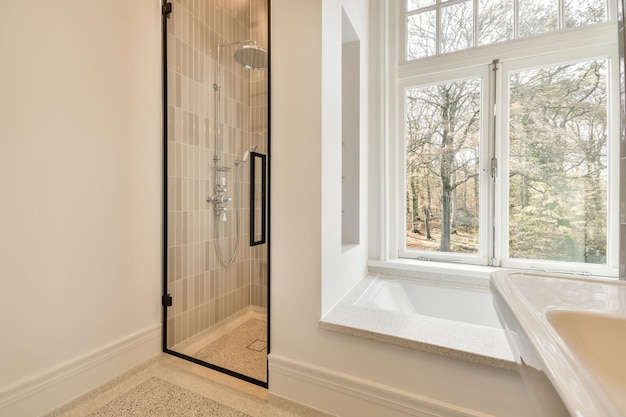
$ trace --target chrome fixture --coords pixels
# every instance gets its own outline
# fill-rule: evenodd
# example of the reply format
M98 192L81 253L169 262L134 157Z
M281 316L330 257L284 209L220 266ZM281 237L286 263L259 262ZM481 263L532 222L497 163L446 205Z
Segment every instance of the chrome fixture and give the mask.
M216 241L215 248L218 259L222 265L227 267L233 264L239 248L241 198L241 175L244 165L250 154L257 146L252 147L245 152L241 160L235 160L236 171L235 192L236 199L235 204L236 237L234 249L227 260L222 252L220 240L220 224L228 221L228 205L233 199L228 195L226 174L231 168L222 164L222 148L221 97L221 74L220 67L221 49L226 47L241 46L234 52L234 60L247 70L266 69L268 60L266 50L256 45L254 40L246 40L217 45L216 74L216 81L213 87L216 96L215 111L215 147L216 151L213 158L215 166L215 191L212 197L207 197L207 201L213 203L216 215L215 236Z
M221 224L228 221L228 209L227 204L232 201L227 192L227 181L225 173L231 169L221 163L222 157L222 148L221 97L221 74L220 67L221 49L226 47L241 46L234 52L234 60L247 70L262 69L267 69L267 51L259 46L252 40L246 40L217 45L216 74L216 81L213 87L216 96L215 111L215 147L216 151L213 158L215 166L215 193L206 200L214 204L216 217L215 234L216 243L215 248L218 259L222 265L227 267L233 264L237 254L239 246L241 197L241 173L244 165L250 154L256 147L251 148L246 151L240 160L235 161L236 170L235 193L236 200L235 205L236 237L234 249L227 260L221 250L220 235Z
M238 252L240 236L241 211L241 178L244 165L250 154L256 149L256 145L246 151L240 160L235 160L236 170L236 181L235 185L236 189L235 216L236 225L235 246L228 260L222 252L220 237L221 224L227 222L228 218L227 213L228 209L226 204L231 202L232 198L227 195L226 177L222 176L220 182L216 184L215 194L207 199L207 201L213 203L216 215L215 234L215 248L218 259L222 265L227 267L233 264ZM216 170L216 175L220 171Z
M268 59L266 50L256 45L256 42L252 40L244 40L235 42L222 44L217 44L216 75L216 81L213 87L216 97L216 104L215 108L216 116L216 152L213 159L216 165L216 169L221 171L231 169L218 164L222 156L222 152L221 147L222 143L221 116L221 73L220 69L221 49L226 47L241 46L234 52L234 60L247 70L263 70L267 68Z
M249 45L245 45L234 52L234 60L248 70L255 69L263 70L267 69L268 59L268 55L266 50L254 44Z

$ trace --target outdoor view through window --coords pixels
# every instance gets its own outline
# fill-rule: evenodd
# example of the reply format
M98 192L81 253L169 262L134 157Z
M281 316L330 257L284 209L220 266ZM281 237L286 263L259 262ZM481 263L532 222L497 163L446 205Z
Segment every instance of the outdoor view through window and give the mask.
M450 71L443 75L428 74L428 68L419 68L402 84L405 176L405 216L404 252L476 255L477 263L504 265L509 259L607 265L609 256L611 215L609 200L611 141L616 141L609 124L617 91L612 63L617 61L616 48L579 48L580 31L587 28L614 25L607 0L408 0L401 12L405 65L430 59L457 59L468 51L483 58L483 70L458 72ZM503 59L490 50L504 42L515 43L525 39L531 46L556 37L561 46L571 36L572 52L554 51L539 58L531 53Z

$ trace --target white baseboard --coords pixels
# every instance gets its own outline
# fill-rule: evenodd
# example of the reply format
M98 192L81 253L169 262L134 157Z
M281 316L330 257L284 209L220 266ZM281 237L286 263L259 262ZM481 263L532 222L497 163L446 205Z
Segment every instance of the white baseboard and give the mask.
M41 374L27 381L16 384L0 391L0 417L34 417L43 415L108 381L142 363L158 355L161 351L161 325L156 325L113 343Z
M269 383L270 395L295 402L339 417L409 417L493 417L482 412L461 407L371 381L293 360L274 354L269 354Z

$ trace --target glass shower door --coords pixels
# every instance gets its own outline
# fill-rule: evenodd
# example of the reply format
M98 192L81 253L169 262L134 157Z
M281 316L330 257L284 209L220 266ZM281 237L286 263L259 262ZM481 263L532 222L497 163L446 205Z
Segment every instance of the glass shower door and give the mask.
M234 2L201 1L165 3L163 7L165 150L164 183L165 204L164 295L164 351L221 371L262 386L267 386L268 322L268 239L260 243L254 237L262 231L266 235L267 184L253 179L266 176L268 166L251 163L269 155L268 115L268 27L269 5L267 0L250 0Z

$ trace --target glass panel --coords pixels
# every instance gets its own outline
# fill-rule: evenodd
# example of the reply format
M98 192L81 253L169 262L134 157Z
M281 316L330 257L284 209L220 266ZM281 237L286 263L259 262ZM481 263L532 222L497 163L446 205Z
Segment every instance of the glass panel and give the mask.
M579 262L606 264L607 223L607 60L595 60L575 64L554 66L535 70L517 72L510 75L509 217L509 235L510 257L515 258Z
M477 254L479 246L478 236L479 226L479 127L481 83L479 79L473 79L410 89L406 90L406 203L406 231L407 249Z
M442 18L441 53L456 51L466 49L473 46L473 6L471 0L441 8Z
M407 60L410 60L422 57L434 55L436 52L436 13L434 10L425 12L410 16L407 20Z
M164 151L167 164L166 242L167 246L166 294L171 295L171 305L166 308L166 349L209 366L217 366L236 373L241 378L263 385L267 383L268 242L250 247L249 210L250 180L250 149L266 155L269 147L268 124L269 105L268 92L269 72L261 69L253 70L233 59L235 51L254 40L262 48L269 47L269 0L233 1L229 5L201 12L197 1L172 2L171 18L164 20L167 30L167 73L168 78L167 113L168 141Z
M573 27L602 22L607 21L607 4L606 0L565 0L565 5L566 27Z
M495 43L513 39L514 33L513 29L514 15L514 11L513 0L479 0L479 44L483 45Z
M557 30L559 26L558 9L558 0L519 0L519 36L524 37L544 33L551 31Z
M408 0L407 3L407 11L411 11L415 10L435 4L436 0Z

